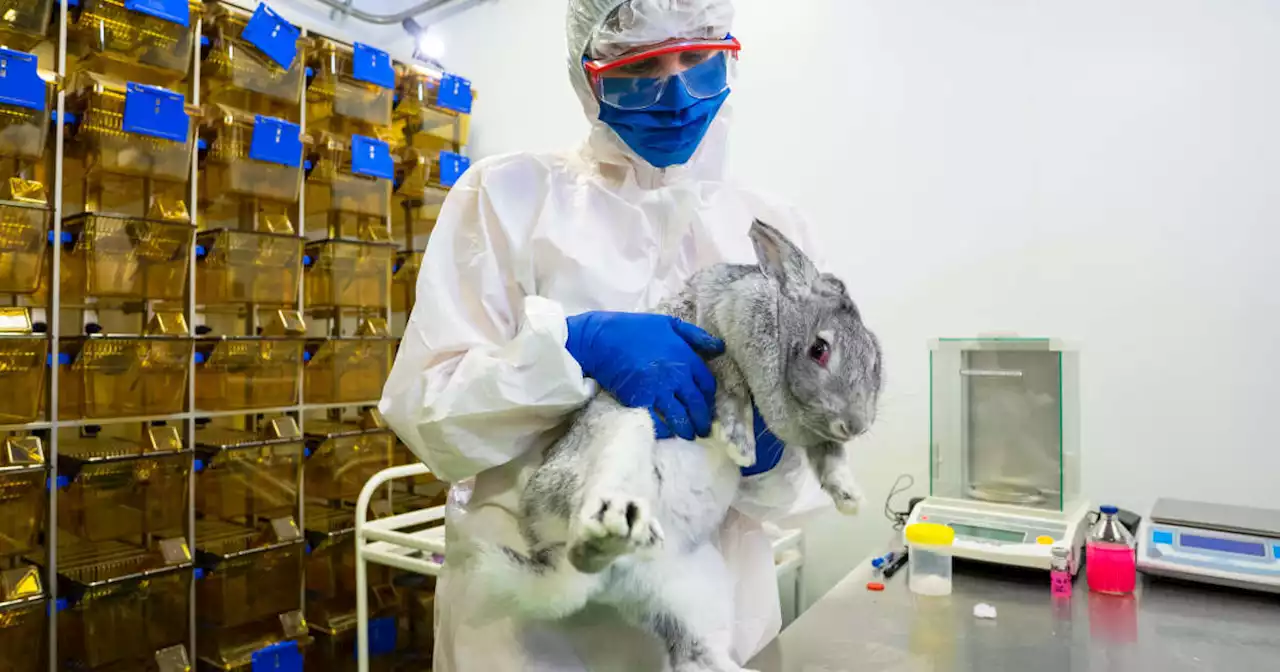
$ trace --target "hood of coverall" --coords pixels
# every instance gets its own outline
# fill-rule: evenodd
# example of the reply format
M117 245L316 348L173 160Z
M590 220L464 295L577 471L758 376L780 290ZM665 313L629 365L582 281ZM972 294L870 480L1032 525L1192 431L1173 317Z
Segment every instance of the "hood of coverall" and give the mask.
M583 55L595 58L616 57L632 47L640 47L675 38L720 38L729 33L734 13L731 0L569 0L566 28L570 79L592 128L583 152L588 161L619 166L635 173L637 183L649 186L661 186L684 180L719 180L723 178L727 151L727 138L732 112L728 102L724 105L690 161L685 164L664 169L655 168L629 148L609 126L598 119L600 109L583 66ZM606 23L617 9L628 3L633 3L615 22Z

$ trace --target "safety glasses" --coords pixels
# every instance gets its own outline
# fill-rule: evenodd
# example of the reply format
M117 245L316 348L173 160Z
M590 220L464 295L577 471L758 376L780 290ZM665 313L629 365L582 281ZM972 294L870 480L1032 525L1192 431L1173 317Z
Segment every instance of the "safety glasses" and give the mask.
M679 78L691 96L700 99L714 98L728 90L732 71L741 50L741 44L733 37L722 40L684 40L668 42L608 60L584 60L584 66L596 96L602 103L624 110L642 110L653 106L659 102L670 82Z

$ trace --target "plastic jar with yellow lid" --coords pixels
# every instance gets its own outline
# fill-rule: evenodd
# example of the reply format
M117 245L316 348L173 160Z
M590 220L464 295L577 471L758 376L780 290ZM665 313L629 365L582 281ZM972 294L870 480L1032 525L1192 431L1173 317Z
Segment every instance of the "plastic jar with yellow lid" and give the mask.
M909 546L909 588L915 594L928 596L946 596L952 593L952 559L955 531L947 525L928 523L917 523L907 527L905 531L906 540Z

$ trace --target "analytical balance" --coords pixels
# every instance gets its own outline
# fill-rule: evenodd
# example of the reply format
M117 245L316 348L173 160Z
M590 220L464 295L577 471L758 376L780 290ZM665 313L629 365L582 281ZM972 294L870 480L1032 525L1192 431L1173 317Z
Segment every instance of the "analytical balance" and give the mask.
M1091 507L1080 497L1077 356L1052 339L1000 338L940 339L931 348L931 429L930 496L915 506L907 523L926 522L947 524L955 530L954 556L967 559L1049 570L1053 545L1070 548L1073 574L1081 562Z
M1280 594L1280 511L1162 498L1156 502L1150 515L1139 526L1138 568L1145 573Z

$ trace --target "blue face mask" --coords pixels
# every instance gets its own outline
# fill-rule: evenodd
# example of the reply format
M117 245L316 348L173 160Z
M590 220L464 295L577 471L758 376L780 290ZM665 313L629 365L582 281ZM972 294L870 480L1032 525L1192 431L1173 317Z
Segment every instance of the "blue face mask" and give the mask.
M691 96L685 85L678 78L668 83L661 99L654 105L644 110L626 111L601 103L599 120L611 127L634 152L656 168L665 168L686 163L691 159L728 96L728 90L713 98L699 99Z

